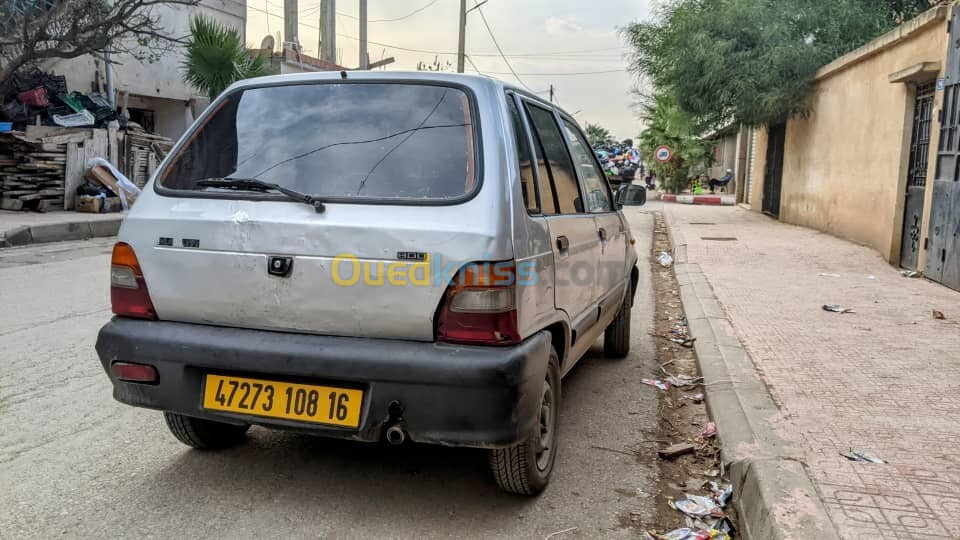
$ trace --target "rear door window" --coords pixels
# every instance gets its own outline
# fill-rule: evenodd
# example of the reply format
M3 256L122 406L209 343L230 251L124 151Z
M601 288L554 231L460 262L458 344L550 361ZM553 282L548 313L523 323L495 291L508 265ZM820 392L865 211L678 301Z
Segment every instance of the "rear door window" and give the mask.
M514 129L516 150L518 157L522 194L527 211L531 214L540 214L540 209L537 196L536 177L534 170L535 163L527 132L512 95L507 94L506 99Z
M599 213L613 211L607 184L588 144L581 134L578 128L564 118L563 123L570 142L571 152L585 190L588 211L592 213Z
M457 88L422 84L371 83L342 83L337 82L249 88L227 96L172 160L158 182L162 188L232 194L224 189L197 186L200 180L224 178L260 180L331 200L365 200L438 201L465 198L478 188L476 157L477 131L467 93Z
M552 184L559 213L570 214L583 212L583 208L576 176L560 130L555 120L553 113L545 109L528 103L526 107L528 115L537 137Z

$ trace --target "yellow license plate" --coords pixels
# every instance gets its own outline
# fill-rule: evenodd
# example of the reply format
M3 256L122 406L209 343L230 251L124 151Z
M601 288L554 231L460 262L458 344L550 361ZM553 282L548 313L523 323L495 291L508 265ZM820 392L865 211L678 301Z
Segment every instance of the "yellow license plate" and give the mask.
M206 409L232 412L251 415L349 427L359 427L363 394L361 390L313 385L298 384L218 375L205 375L203 406Z

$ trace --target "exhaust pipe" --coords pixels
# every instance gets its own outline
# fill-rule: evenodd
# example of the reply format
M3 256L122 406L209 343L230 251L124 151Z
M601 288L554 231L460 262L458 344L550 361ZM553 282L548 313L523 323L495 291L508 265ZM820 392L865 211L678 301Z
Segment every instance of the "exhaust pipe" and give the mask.
M399 445L403 444L406 438L406 435L402 427L398 424L394 424L386 430L386 438L389 443L393 445Z

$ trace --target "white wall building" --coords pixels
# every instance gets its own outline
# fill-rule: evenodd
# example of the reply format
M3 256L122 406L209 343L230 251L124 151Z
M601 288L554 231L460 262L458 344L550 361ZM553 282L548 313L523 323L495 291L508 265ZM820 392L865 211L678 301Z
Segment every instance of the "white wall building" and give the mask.
M113 78L118 107L126 106L133 120L160 134L175 139L181 135L208 103L208 99L183 81L182 63L184 59L182 49L177 48L153 63L140 61L128 55L114 55ZM197 6L161 5L153 8L167 34L179 38L189 37L189 21L191 15L202 13L238 31L245 42L246 12L246 0L201 0ZM103 58L88 55L74 59L52 61L43 66L47 70L66 76L68 88L85 93L92 91L106 92L106 87Z

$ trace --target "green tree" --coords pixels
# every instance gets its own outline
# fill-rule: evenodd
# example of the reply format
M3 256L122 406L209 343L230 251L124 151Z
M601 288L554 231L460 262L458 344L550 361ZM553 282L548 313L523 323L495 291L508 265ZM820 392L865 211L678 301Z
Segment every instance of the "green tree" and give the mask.
M612 134L605 128L597 124L588 123L585 124L584 129L588 142L592 146L596 146L612 139Z
M140 61L152 61L175 50L181 41L164 28L154 7L166 5L178 7L197 5L198 0L113 0L109 1L77 0L2 0L0 4L0 81L4 81L20 68L55 59L69 59L91 54L102 54L108 50L115 55L127 54Z
M239 33L206 16L200 15L190 19L190 35L186 49L186 58L183 63L184 80L199 91L205 93L212 101L234 82L267 74L263 58L250 56Z
M652 22L636 22L622 30L633 49L632 70L652 81L655 87L676 96L677 104L692 117L700 128L721 128L733 121L751 125L776 123L807 112L814 73L823 65L921 12L939 0L672 0L661 5Z
M708 164L711 156L712 144L702 139L696 134L693 120L682 110L673 96L668 93L658 93L649 99L642 116L646 126L639 138L641 154L645 156L653 156L656 148L663 145L668 146L673 154L669 162L661 163L648 158L648 165L667 190L672 193L678 193L687 186L690 171L692 167Z

